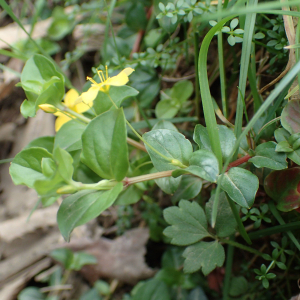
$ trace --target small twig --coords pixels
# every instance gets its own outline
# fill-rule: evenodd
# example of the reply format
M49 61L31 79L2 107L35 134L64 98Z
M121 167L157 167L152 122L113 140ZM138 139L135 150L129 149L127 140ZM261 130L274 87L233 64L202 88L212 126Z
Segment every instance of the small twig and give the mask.
M251 157L251 156L247 154L248 155L244 155L246 156L240 158L235 161L231 162L228 166L226 172L231 168L234 167L238 166L248 161Z
M73 289L73 285L69 284L65 285L58 285L52 286L41 288L40 287L40 292L43 293L51 292L55 291L66 290L71 290Z
M137 148L138 149L143 151L147 153L147 151L144 145L139 142L136 141L128 137L127 138L127 143Z

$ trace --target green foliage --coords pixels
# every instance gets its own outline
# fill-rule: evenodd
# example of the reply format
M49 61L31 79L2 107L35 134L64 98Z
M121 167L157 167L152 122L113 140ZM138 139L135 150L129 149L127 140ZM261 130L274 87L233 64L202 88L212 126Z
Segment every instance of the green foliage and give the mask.
M221 183L221 187L228 195L232 200L241 206L246 208L250 208L253 204L255 199L255 196L259 186L259 182L257 177L249 171L241 168L236 167L230 169L226 174L225 172L223 179Z
M299 190L300 172L300 168L293 168L285 170L278 171L274 171L269 174L265 179L264 186L267 193L277 204L277 208L282 211L289 211L300 207L300 195Z
M222 155L223 159L225 160L229 158L230 156L236 141L236 138L232 130L223 125L217 125L220 140ZM195 127L193 139L198 145L200 149L205 149L211 151L212 151L212 147L210 142L208 133L207 128L199 124Z
M187 165L192 154L192 146L189 140L188 140L181 134L175 131L166 129L156 129L158 130L153 130L144 134L143 137L147 143L146 145L145 145L150 156L154 166L158 171L171 170L178 168L174 165L170 164L171 160L179 160L182 164ZM168 160L163 157L154 151L148 145L148 144L165 156Z
M26 288L20 292L18 296L18 300L45 300L45 295L41 293L39 289L35 287L28 287Z
M31 58L27 61L23 69L21 77L21 85L25 92L27 99L22 104L21 108L21 112L24 117L34 117L36 112L38 109L38 105L43 104L51 104L55 106L60 104L60 102L63 97L65 91L64 88L64 79L62 74L58 72L52 62L43 56L36 54Z
M276 143L272 142L265 142L267 143L260 144L255 150L255 156L248 160L251 162L258 168L266 167L275 170L279 170L287 168L287 164L286 157L285 153L279 153L275 151L276 147Z
M60 205L57 216L58 226L65 240L69 241L73 229L95 218L114 204L119 206L117 210L116 235L122 234L142 220L149 227L151 242L170 243L177 246L165 247L160 269L154 278L138 283L124 299L182 299L189 300L214 298L202 273L206 275L224 264L226 249L227 255L225 276L222 299L262 299L270 295L257 288L260 283L251 283L251 270L243 270L245 255L238 255L235 266L233 250L248 251L257 279L275 295L278 281L283 286L281 269L287 277L286 285L290 286L288 272L292 273L292 265L298 267L297 254L293 249L300 246L292 232L297 224L300 203L299 170L293 163L300 165L300 108L298 100L283 101L284 95L300 71L299 54L296 49L296 63L267 97L260 83L266 84L267 79L261 80L266 67L272 65L266 72L282 71L281 65L286 57L287 32L294 30L292 17L284 22L281 17L269 19L273 13L299 17L299 12L291 10L275 10L282 7L280 1L260 3L256 0L242 1L219 1L216 9L215 2L190 0L136 1L130 0L105 3L71 1L75 10L69 14L58 4L52 12L52 23L48 30L48 36L39 41L32 38L30 31L28 41L22 41L12 49L10 56L26 60L19 85L27 95L20 109L25 118L34 117L39 107L48 112L69 116L70 120L63 125L54 137L45 137L34 140L17 154L11 163L10 172L13 182L36 190L44 207L53 204L61 194L67 194ZM94 19L103 24L104 18L106 23L105 31L101 36L101 50L95 54L98 65L91 69L97 75L82 87L82 92L95 91L95 97L89 101L79 90L79 97L69 104L64 92L73 86L60 70L59 63L51 59L46 53L58 53L67 34L69 39L76 24L91 25ZM97 262L87 254L59 248L50 254L68 270L79 270L86 264ZM74 61L79 74L83 73L88 69L79 61L89 49L84 41L80 46L68 50L61 66L72 74ZM89 291L81 296L81 300L113 298L113 290L105 281L97 281ZM53 300L31 286L19 293L18 300L36 299ZM255 239L266 234L270 231L276 242L272 240L264 255L258 251ZM50 14L44 1L35 4L36 11L31 20L33 27L39 15ZM230 50L222 44L224 35L231 46L242 42L241 53ZM21 23L4 1L0 0L1 7L25 30ZM61 270L57 280L53 277L48 280L51 286L62 282ZM278 211L268 199L259 184L264 183L265 192L276 202ZM229 113L227 108L231 107L237 96L235 120L233 110ZM76 109L78 105L90 105L83 114ZM234 238L238 233L242 236L251 247ZM235 73L240 75L237 90ZM226 78L225 67L230 71L230 78ZM251 255L262 256L257 261ZM300 26L294 35L298 38ZM249 79L251 90L246 86Z
M207 221L203 209L195 202L189 202L185 200L181 200L179 203L179 207L171 207L164 210L164 217L167 222L172 225L168 227L164 230L164 234L171 239L171 243L177 245L189 245L201 240L205 237L210 237L207 226Z
M106 209L112 205L122 190L122 183L117 183L111 190L105 191L86 190L80 191L64 199L58 211L57 218L58 225L61 232L65 240L68 241L70 240L70 235L72 231L75 227L79 226L93 219L102 213Z
M115 179L120 182L125 176L128 170L129 165L128 160L128 155L126 137L127 136L123 110L119 109L117 110L108 111L93 119L88 125L82 135L82 156L81 158L84 163L96 173L100 176L107 179ZM123 149L123 151L119 151L119 149ZM94 134L97 130L97 135Z
M157 118L163 119L168 118L173 118L182 108L193 93L193 86L191 82L183 80L176 83L171 89L165 90L162 94L161 100L156 106L155 110Z
M83 266L91 264L96 264L97 262L96 258L93 256L84 252L75 252L75 253L69 249L65 248L58 248L60 249L53 250L50 254L51 257L55 260L59 262L63 265L65 269L69 270L73 270L77 271L81 270Z

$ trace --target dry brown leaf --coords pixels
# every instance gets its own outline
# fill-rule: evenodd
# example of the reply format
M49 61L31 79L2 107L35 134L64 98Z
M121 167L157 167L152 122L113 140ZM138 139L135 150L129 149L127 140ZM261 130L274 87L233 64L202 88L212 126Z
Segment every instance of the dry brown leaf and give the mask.
M0 43L0 49L10 48L9 47L8 45L11 45L21 40L27 39L28 35L20 28L18 24L14 23L12 23L4 27L0 28L0 34L1 38ZM52 20L52 18L48 18L48 19L40 21L35 25L32 35L32 38L35 39L40 38L46 36L47 32L48 29L51 24ZM26 25L24 25L25 30L30 33L31 28L30 24Z
M48 233L40 238L35 241L35 243L27 243L28 248L23 250L22 252L17 255L11 257L0 262L0 287L14 276L29 266L30 266L39 260L46 255L58 244L61 239L61 234L56 230L51 231L53 232Z
M27 212L16 218L5 221L0 224L0 243L2 242L9 243L18 238L23 238L26 234L31 233L38 229L42 228L43 229L47 229L52 226L56 226L57 222L56 221L56 216L58 208L59 207L53 206L50 207L36 210L27 222L28 216Z
M20 292L27 282L28 281L37 274L50 266L51 262L51 258L44 258L33 265L29 267L23 272L19 273L17 278L12 281L8 283L1 289L0 294L0 299L3 300L12 300L16 299L17 294Z
M90 282L94 282L102 277L116 279L129 284L134 284L140 280L154 276L155 271L146 265L144 257L146 250L145 246L149 237L149 230L146 228L138 228L127 231L123 236L119 237L114 240L110 240L105 238L101 238L95 242L86 240L77 240L69 244L69 247L75 250L81 250L93 255L97 258L98 263L95 265L89 265L82 268L81 272Z

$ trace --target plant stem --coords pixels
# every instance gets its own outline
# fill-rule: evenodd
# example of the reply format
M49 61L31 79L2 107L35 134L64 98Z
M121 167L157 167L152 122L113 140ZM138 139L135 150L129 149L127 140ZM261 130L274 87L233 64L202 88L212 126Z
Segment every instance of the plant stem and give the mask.
M173 170L169 170L171 171L165 171L154 173L138 176L129 178L125 178L123 181L127 187L128 186L137 183L150 180L167 177L173 176L172 175Z
M226 173L230 168L238 166L248 161L251 157L250 155L245 155L245 156L238 159L229 164L226 170Z
M147 153L147 151L145 147L145 146L131 138L127 137L127 143L135 147L135 148L139 148L138 149L143 151Z
M222 238L218 240L220 241L220 242L228 244L241 249L247 251L251 253L253 253L259 256L260 256L264 255L255 249L244 245L234 241L228 239L224 239Z

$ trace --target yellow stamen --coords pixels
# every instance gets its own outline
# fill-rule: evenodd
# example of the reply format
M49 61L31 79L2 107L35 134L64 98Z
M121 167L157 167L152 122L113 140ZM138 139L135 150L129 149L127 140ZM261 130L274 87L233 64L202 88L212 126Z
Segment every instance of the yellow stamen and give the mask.
M89 77L87 77L87 80L91 81L93 84L97 85L98 84L93 78Z

